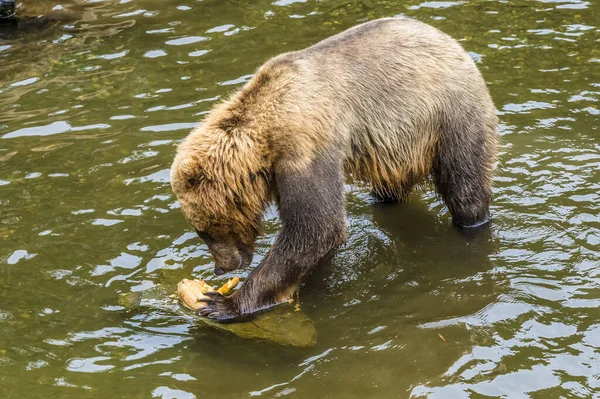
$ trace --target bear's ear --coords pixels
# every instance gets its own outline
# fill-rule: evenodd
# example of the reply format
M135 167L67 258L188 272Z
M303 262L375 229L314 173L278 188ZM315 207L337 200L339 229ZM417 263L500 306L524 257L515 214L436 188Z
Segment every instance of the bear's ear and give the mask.
M222 120L219 125L219 128L228 134L232 134L234 130L235 129L243 125L243 119L240 115L234 114L227 118Z
M176 169L176 178L180 184L181 184L187 189L192 189L199 186L202 181L208 180L196 161L192 159L188 159L183 161L179 163Z

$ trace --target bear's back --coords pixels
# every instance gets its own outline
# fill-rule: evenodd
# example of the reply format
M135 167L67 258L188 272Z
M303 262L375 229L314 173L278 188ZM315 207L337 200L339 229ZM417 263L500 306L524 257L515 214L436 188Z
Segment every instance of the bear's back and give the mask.
M344 54L358 56L366 50L372 53L387 51L392 47L398 49L404 48L433 47L446 47L449 51L463 50L451 37L434 27L411 18L399 17L397 18L384 18L371 21L355 26L340 33L325 39L299 52L314 55L325 54L330 56L336 54Z
M495 109L484 81L473 60L454 39L433 27L410 18L386 18L365 23L333 36L305 49L280 55L266 62L254 77L236 97L235 102L274 143L286 143L278 152L294 154L294 158L309 159L312 154L327 146L341 149L348 156L354 156L354 149L377 145L377 159L399 159L393 152L407 145L419 153L430 152L435 145L440 126L444 120L458 119L465 114L481 114L495 121Z
M290 107L307 119L315 118L337 128L339 133L348 132L361 128L383 131L380 121L390 125L412 127L418 129L428 127L436 117L435 110L448 110L449 105L460 100L465 104L483 103L489 109L493 108L485 83L474 62L462 47L448 35L429 25L410 18L384 18L359 25L333 36L305 49L277 56L265 64L258 74L267 74L274 69L285 70L287 96Z

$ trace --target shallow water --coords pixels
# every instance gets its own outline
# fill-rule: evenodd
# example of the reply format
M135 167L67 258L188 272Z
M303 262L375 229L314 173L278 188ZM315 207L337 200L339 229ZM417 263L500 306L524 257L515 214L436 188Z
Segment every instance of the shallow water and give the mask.
M310 397L551 398L600 397L600 46L600 3L592 0L402 2L369 0L349 1L280 0L276 1L89 1L85 6L66 0L61 5L79 10L80 20L22 24L16 32L0 26L0 398L92 398ZM349 240L332 262L312 275L301 295L302 308L315 322L319 338L315 348L297 349L244 340L198 325L177 314L150 308L129 311L118 305L118 294L171 285L181 278L192 276L223 282L213 276L210 256L181 216L167 180L174 147L217 101L240 85L270 56L309 45L364 20L401 14L416 17L458 38L479 64L501 116L502 156L496 178L492 228L468 239L452 228L447 210L430 191L415 193L405 205L375 205L364 187L347 185ZM254 265L266 251L279 225L271 210Z

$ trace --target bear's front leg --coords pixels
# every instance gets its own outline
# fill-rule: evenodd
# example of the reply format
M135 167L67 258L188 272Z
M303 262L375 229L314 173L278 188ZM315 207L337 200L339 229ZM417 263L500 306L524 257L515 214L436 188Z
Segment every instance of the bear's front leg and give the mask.
M209 299L202 301L207 304L195 312L201 316L223 322L240 320L253 313L293 300L305 275L324 258L345 240L345 225L340 230L331 230L327 233L320 236L323 241L313 242L310 246L314 251L302 251L294 252L287 250L279 251L287 247L278 240L262 263L251 273L240 289L229 296L224 296L215 291L203 294ZM284 238L286 234L283 231L280 237Z
M300 285L304 277L322 260L345 241L346 233L341 155L333 151L324 151L305 167L288 170L281 168L276 171L276 181L279 198L279 211L282 222L282 229L269 252L258 267L250 273L249 277L239 290L227 298L212 292L206 306L198 310L199 315L221 321L234 320L244 316L290 300Z
M278 268L278 260L276 256L272 256L251 273L241 288L229 296L224 296L217 292L208 292L204 294L208 299L203 301L206 305L196 311L198 315L223 322L236 321L261 310L292 300L297 290L301 276L291 275L291 280L280 272L287 266L280 263Z

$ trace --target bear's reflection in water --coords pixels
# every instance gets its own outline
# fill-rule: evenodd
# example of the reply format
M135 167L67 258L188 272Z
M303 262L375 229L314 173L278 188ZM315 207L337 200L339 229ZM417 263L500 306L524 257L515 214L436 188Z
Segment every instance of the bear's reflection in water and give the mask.
M356 198L351 195L347 196L348 206L349 241L336 254L333 259L327 262L310 276L302 292L302 302L304 306L312 309L313 313L342 312L355 305L393 318L405 315L414 320L432 321L478 311L494 300L494 282L487 272L494 266L492 258L497 249L497 240L493 235L494 222L475 229L462 230L450 224L447 217L439 217L441 204L434 204L435 210L429 209L428 203L420 198L418 194L412 194L406 202L395 204L370 202L367 196Z

